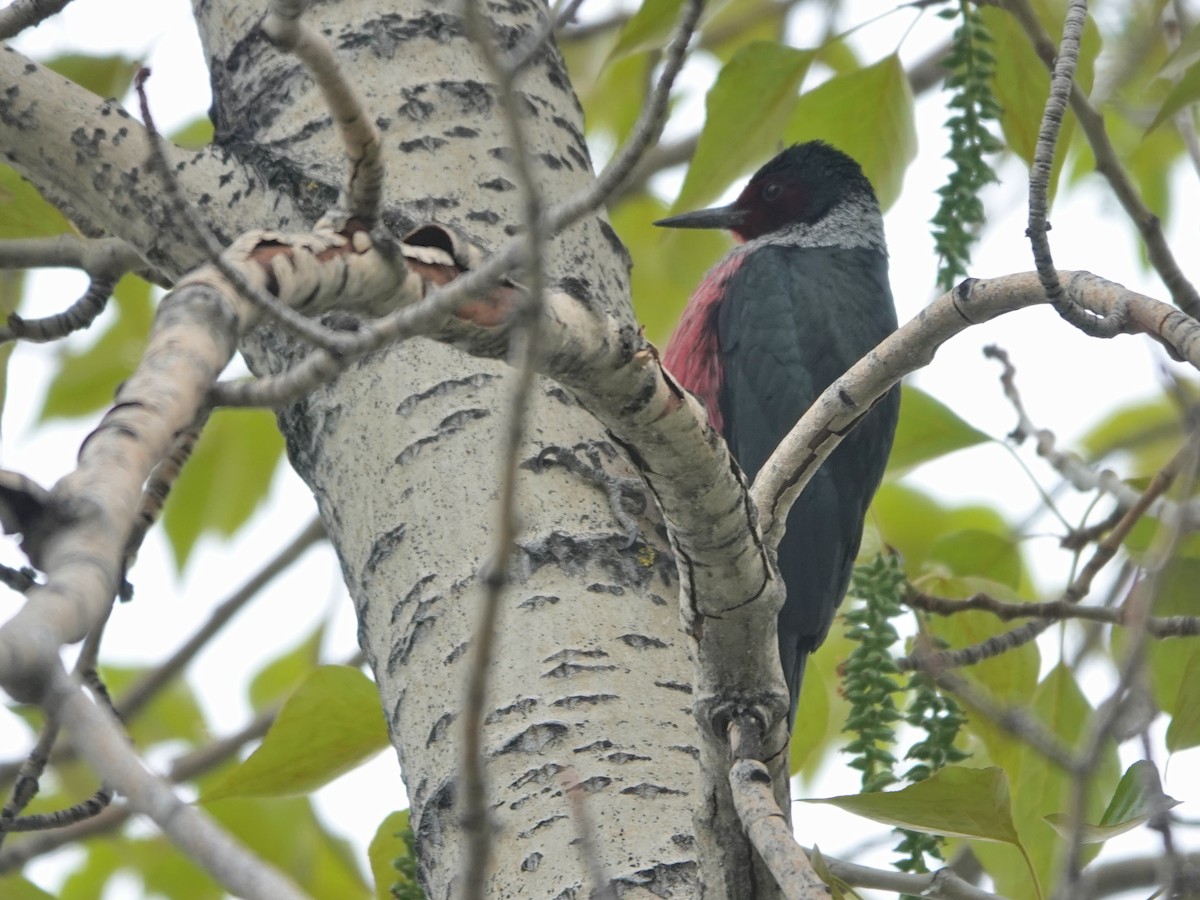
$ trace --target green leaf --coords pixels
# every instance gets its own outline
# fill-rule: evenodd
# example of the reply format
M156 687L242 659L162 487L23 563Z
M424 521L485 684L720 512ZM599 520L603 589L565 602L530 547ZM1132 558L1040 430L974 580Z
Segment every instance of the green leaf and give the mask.
M13 169L6 165L0 165L0 239L49 237L73 230L61 213Z
M153 318L152 289L150 284L137 276L127 275L118 282L109 305L117 307L116 319L109 320L110 311L106 310L92 327L97 328L101 322L110 322L107 328L89 349L81 351L66 349L61 351L59 368L49 387L42 406L41 419L68 418L90 414L111 404L117 388L130 374L141 359ZM76 298L64 298L64 307Z
M1065 845L1054 838L1045 817L1065 811L1072 795L1073 781L1070 775L1047 761L1037 750L1015 737L991 738L988 748L994 761L999 755L1013 791L1013 818L1037 875L1037 882L1032 882L1012 851L989 844L972 845L996 883L996 892L1003 896L1030 897L1042 886L1052 885L1062 868ZM1079 751L1089 734L1093 711L1069 668L1060 663L1051 670L1039 685L1028 708L1032 715L1067 748ZM1098 766L1094 773L1084 813L1088 821L1097 821L1103 813L1105 800L1116 787L1121 772L1115 743L1109 738L1103 746ZM1093 858L1099 847L1084 848L1084 861Z
M920 580L932 569L939 571L944 567L931 554L936 543L946 535L959 531L970 530L985 531L1004 536L1010 535L1012 530L999 513L988 507L976 505L948 508L921 491L902 483L886 482L876 494L868 518L877 525L885 542L900 552L911 580Z
M1147 821L1154 815L1179 805L1179 801L1162 793L1160 779L1154 764L1146 760L1138 760L1123 775L1108 806L1098 824L1085 823L1082 828L1082 842L1089 844L1100 843L1134 829ZM1068 838L1071 833L1069 816L1061 814L1054 814L1046 817L1047 822L1061 835Z
M213 804L208 810L217 821L256 854L286 873L304 891L317 900L367 900L373 895L355 861L353 850L346 841L330 834L317 818L307 797L265 799L227 799Z
M374 882L376 900L393 900L392 886L407 879L395 866L395 860L409 856L409 849L401 834L409 827L409 809L390 813L379 826L368 847L368 858Z
M845 75L838 75L802 95L794 107L785 134L785 144L821 138L856 159L873 186L883 209L887 209L899 196L906 168L916 156L917 146L912 95L907 75L898 57L893 54L873 65Z
M650 50L656 50L665 46L683 7L685 0L643 0L642 4L626 23L609 59L615 59L628 54ZM712 16L724 3L714 2L705 8L704 17Z
M830 722L830 689L822 667L806 666L805 676L802 682L798 709L803 711L797 718L789 745L789 775L796 775L807 763L815 770L813 763L819 763L821 754L816 751L827 742Z
M1178 45L1162 65L1157 74L1159 78L1173 80L1177 78L1196 63L1200 61L1200 25L1192 25L1180 40Z
M949 533L938 540L930 550L930 557L946 565L954 574L986 579L1006 586L1017 592L1026 576L1025 569L1018 546L1010 536L1003 536L987 531L968 529Z
M343 666L325 666L315 670L287 701L259 747L243 762L202 795L201 803L232 797L270 797L300 794L314 790L360 764L387 746L388 740L376 686L357 669Z
M169 137L172 142L185 149L199 149L211 143L214 133L214 128L210 119L206 116L200 116L173 132Z
M137 745L144 748L171 741L182 741L194 747L211 737L202 710L192 689L184 679L176 678L160 690L146 706L126 724L131 736ZM151 671L151 667L123 667L104 665L101 669L101 676L111 695L119 700L129 687Z
M728 237L717 231L695 230L684 233L653 227L652 222L666 215L666 206L649 196L638 196L623 203L612 213L612 225L624 243L635 250L636 256L631 276L632 290L637 318L645 329L648 339L663 347L689 297L707 270L730 245Z
M1171 706L1172 714L1165 738L1167 750L1173 753L1200 745L1200 648L1192 646L1184 664L1183 673L1179 681L1178 691ZM1196 644L1194 639L1189 643Z
M1153 699L1157 706L1172 716L1173 731L1168 728L1168 743L1173 751L1191 743L1196 734L1193 717L1200 702L1200 683L1194 675L1200 668L1200 641L1193 639L1150 640L1146 647ZM1159 576L1152 615L1165 617L1200 615L1200 592L1195 591L1200 579L1200 560L1193 556L1178 556L1171 560ZM1112 639L1114 658L1123 658L1128 648L1128 632L1124 629L1114 629Z
M163 522L178 568L183 569L196 542L202 534L212 531L224 536L232 535L247 520L266 497L283 451L283 442L272 413L262 410L218 411L209 421L193 453L168 497Z
M1049 71L1034 50L1016 18L1006 11L994 8L980 8L980 13L994 39L996 48L1003 48L1003 52L997 52L993 90L1002 108L1000 121L1007 146L1028 164L1032 164L1050 82ZM1090 16L1084 27L1075 79L1086 95L1091 88L1095 60L1101 45L1100 34ZM1056 43L1061 35L1066 9L1066 0L1034 0L1031 4L1042 26ZM1059 176L1077 124L1069 108L1062 123L1050 181L1050 198L1054 196Z
M1020 840L1012 820L1008 781L1003 770L995 766L981 769L948 765L924 780L897 791L875 792L804 801L828 804L887 825L925 833L1007 843L1019 846Z
M103 98L120 98L127 92L140 65L137 61L118 55L101 56L69 53L54 57L44 63L46 67Z
M12 874L0 876L0 893L8 900L54 900L54 895L43 890L24 878Z
M319 659L319 653L325 630L325 624L321 623L312 633L299 644L263 667L252 679L249 689L250 702L254 710L260 711L296 690L315 669Z
M1186 107L1200 99L1200 61L1189 66L1168 94L1158 112L1146 130L1147 134L1154 131L1164 122L1169 120Z
M888 464L889 475L896 476L921 464L959 450L990 441L990 437L969 424L943 403L920 389L903 384L900 420Z
M794 49L777 43L759 41L742 47L721 70L714 85L707 94L705 122L682 188L671 212L700 207L717 198L733 180L772 152L796 103L799 86L814 56L812 51Z

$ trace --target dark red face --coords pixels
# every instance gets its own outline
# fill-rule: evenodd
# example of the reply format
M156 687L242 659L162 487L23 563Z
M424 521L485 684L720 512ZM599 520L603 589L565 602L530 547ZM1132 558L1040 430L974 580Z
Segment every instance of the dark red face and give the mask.
M818 140L788 148L760 168L734 203L726 206L685 213L657 221L656 226L679 228L727 228L741 241L747 241L798 223L812 224L820 220L838 203L851 196L874 197L873 190L858 164L847 155Z
M747 185L734 203L735 207L743 212L740 223L731 230L739 240L746 241L777 230L797 221L805 221L804 211L811 206L812 192L804 182L785 172L765 178L754 177Z
M740 214L738 224L730 229L742 240L750 240L796 223L812 224L820 220L836 204L853 193L874 194L856 161L823 142L809 142L786 149L758 170L732 206Z

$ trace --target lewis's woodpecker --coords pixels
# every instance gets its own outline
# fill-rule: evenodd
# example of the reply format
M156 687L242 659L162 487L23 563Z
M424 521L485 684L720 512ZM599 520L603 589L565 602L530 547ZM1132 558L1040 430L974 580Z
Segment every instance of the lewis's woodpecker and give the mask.
M896 316L888 280L886 247L881 213L871 185L855 160L821 141L790 146L758 170L733 204L665 218L655 224L667 227L729 229L740 244L706 274L690 300L665 352L664 364L684 387L699 397L748 479L752 480L776 446L825 388L896 328ZM823 642L847 588L868 505L882 478L898 418L899 394L895 388L881 399L833 452L792 507L777 561L788 593L778 620L779 650L790 695L790 722L794 722L806 657Z

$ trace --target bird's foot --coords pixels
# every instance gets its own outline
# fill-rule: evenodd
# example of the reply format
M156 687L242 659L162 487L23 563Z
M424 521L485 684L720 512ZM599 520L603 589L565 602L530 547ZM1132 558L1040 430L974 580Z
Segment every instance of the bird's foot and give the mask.
M604 462L617 458L617 450L608 442L584 442L568 448L554 445L545 446L532 463L537 471L553 465L558 465L598 486L605 491L614 517L623 530L627 539L625 549L633 547L641 534L636 518L647 510L647 499L641 479L614 476L604 468Z

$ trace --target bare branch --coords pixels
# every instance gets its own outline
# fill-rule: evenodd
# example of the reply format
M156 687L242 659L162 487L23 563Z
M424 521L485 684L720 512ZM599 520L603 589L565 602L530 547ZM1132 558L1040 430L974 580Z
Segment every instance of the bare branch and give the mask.
M119 238L111 237L90 239L67 232L53 237L0 240L0 269L17 269L59 267L79 268L93 276L106 276L115 280L127 272L135 272L153 280L153 272L130 244Z
M997 895L974 886L959 876L949 866L929 874L913 874L890 870L876 869L823 855L823 859L834 876L853 886L890 891L911 896L936 898L940 900L1002 900Z
M466 900L484 900L492 838L488 810L482 730L489 670L494 650L501 602L518 531L516 497L518 469L532 395L545 301L544 253L547 236L543 229L542 195L531 170L529 145L514 89L518 68L506 66L498 57L494 37L479 3L468 0L463 11L466 28L497 84L498 97L513 150L513 168L521 198L523 236L527 248L529 289L516 309L516 333L509 359L516 367L505 436L496 529L483 580L483 604L470 650L471 658L463 712L463 815L467 844L462 882Z
M369 230L375 228L380 211L384 173L378 133L352 86L339 67L326 39L300 18L307 4L304 0L272 0L268 14L262 24L263 31L279 46L293 53L303 62L322 94L325 104L338 128L347 157L347 177L339 202L340 209L327 215L334 230L342 230L346 219L355 218L361 220Z
M1049 227L1046 221L1049 185L1058 138L1069 95L1073 86L1082 33L1087 14L1087 0L1070 0L1064 26L1062 41L1055 60L1049 94L1046 101L1030 173L1027 234L1032 246L1035 265L1050 303L1064 319L1090 336L1109 338L1126 331L1124 311L1118 307L1109 316L1097 319L1064 296L1054 265L1047 234Z
M742 758L735 762L729 772L729 783L739 820L758 854L763 859L787 900L823 900L829 896L829 889L817 875L805 852L795 841L788 818L775 800L770 772L763 763L753 759Z
M116 282L115 278L93 277L83 295L64 311L47 317L35 319L25 319L15 313L9 314L6 326L0 326L0 344L12 340L24 340L36 343L44 343L60 339L76 331L87 328L105 308Z
M1151 263L1159 274L1177 306L1194 319L1200 317L1200 294L1182 272L1164 237L1160 221L1144 203L1124 168L1108 136L1102 115L1091 104L1077 85L1072 85L1070 102L1094 154L1097 169L1108 181L1120 203L1141 233ZM1042 61L1049 69L1054 70L1056 50L1027 0L1001 0L1001 5L1015 17L1029 38Z
M14 37L30 26L34 26L63 10L72 0L13 0L12 4L0 12L0 40L8 40Z
M1126 614L1123 608L1083 606L1066 599L1043 602L1016 602L1004 601L984 593L978 593L962 600L939 597L912 589L905 597L905 602L914 609L939 615L947 616L970 610L985 611L1003 620L1030 618L1058 620L1077 619L1115 625L1125 625ZM1200 617L1190 616L1152 617L1145 622L1146 633L1157 638L1186 637L1200 636Z

